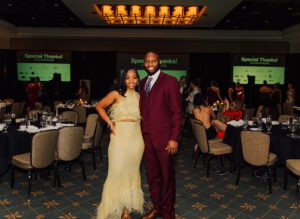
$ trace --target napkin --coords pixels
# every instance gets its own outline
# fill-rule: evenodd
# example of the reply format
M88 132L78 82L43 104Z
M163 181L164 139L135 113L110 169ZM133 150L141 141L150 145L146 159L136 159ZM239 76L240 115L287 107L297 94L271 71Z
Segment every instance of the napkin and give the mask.
M244 121L242 120L237 120L239 121L233 120L230 121L226 123L235 127L239 127L244 125Z
M58 127L54 126L45 126L47 127L40 128L39 131L43 131L50 130L58 129Z
M39 129L35 126L30 125L30 126L27 127L26 130L28 133L35 133L39 132Z
M70 127L75 125L71 123L56 123L56 127L58 128L65 127Z
M253 128L249 128L249 130L254 131L261 131L262 129L258 127L251 127Z
M279 122L277 121L272 121L272 125L279 125Z
M5 125L6 124L0 124L0 131L2 131L4 129Z

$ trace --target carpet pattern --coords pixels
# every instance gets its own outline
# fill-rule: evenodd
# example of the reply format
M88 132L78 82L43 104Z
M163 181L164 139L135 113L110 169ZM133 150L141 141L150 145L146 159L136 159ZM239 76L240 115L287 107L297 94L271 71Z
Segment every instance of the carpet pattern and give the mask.
M176 157L176 216L178 219L223 218L229 219L240 218L276 218L280 219L293 218L300 218L300 201L297 202L296 195L296 179L290 176L289 177L288 191L283 191L283 168L278 168L278 182L273 184L273 195L268 194L268 186L264 178L260 178L252 177L248 168L244 169L241 176L239 186L235 186L236 173L223 176L211 174L209 179L205 177L205 170L202 164L202 159L198 164L197 168L193 168L192 148L194 144L193 139L187 137L182 139L180 149ZM58 189L52 188L52 180L41 178L33 182L31 202L26 202L27 194L27 185L26 174L16 170L15 188L11 190L9 184L9 173L0 179L0 217L5 219L28 218L40 219L45 218L73 219L80 218L95 218L96 209L101 197L102 188L107 172L107 154L105 148L107 145L107 138L102 145L104 149L104 162L97 161L97 171L93 170L91 156L84 153L83 158L86 167L87 181L83 182L80 167L74 164L71 171L65 170L63 165L60 169L62 188ZM142 183L146 201L145 206L145 212L152 207L148 191L148 185L146 180L144 164L142 162ZM219 160L213 160L211 166L212 168L220 166ZM141 216L133 213L133 218L138 218Z

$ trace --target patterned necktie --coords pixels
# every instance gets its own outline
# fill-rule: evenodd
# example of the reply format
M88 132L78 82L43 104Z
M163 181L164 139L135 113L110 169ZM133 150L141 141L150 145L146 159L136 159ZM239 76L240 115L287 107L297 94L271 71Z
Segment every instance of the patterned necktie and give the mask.
M151 81L154 79L151 77L150 76L147 82L146 81L145 90L146 94L148 95L151 89Z

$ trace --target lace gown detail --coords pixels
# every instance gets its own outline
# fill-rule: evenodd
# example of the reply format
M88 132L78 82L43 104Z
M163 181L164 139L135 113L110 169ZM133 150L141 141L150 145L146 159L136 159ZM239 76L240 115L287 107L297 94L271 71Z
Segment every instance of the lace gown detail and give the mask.
M97 211L97 219L112 218L120 218L125 206L130 212L134 211L142 213L144 201L143 193L141 188L140 165L144 149L144 144L140 125L139 94L135 92L136 93L126 93L122 101L113 105L110 110L110 116L115 124L115 135L110 135L110 142L108 150L108 174L104 184L101 202ZM121 121L130 119L130 122Z

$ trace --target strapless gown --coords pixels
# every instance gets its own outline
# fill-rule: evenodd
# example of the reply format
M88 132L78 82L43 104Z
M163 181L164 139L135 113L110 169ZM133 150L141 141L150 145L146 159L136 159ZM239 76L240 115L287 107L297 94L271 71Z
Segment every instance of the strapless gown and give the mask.
M144 150L144 143L141 131L140 122L139 99L139 94L135 92L127 92L121 102L113 104L110 110L110 118L114 121L116 130L114 135L111 134L108 152L108 174L104 184L101 202L97 210L97 219L114 218L120 218L124 208L126 207L130 212L134 211L139 213L143 213L144 196L141 188L140 165ZM134 122L125 122L124 119L134 120Z

